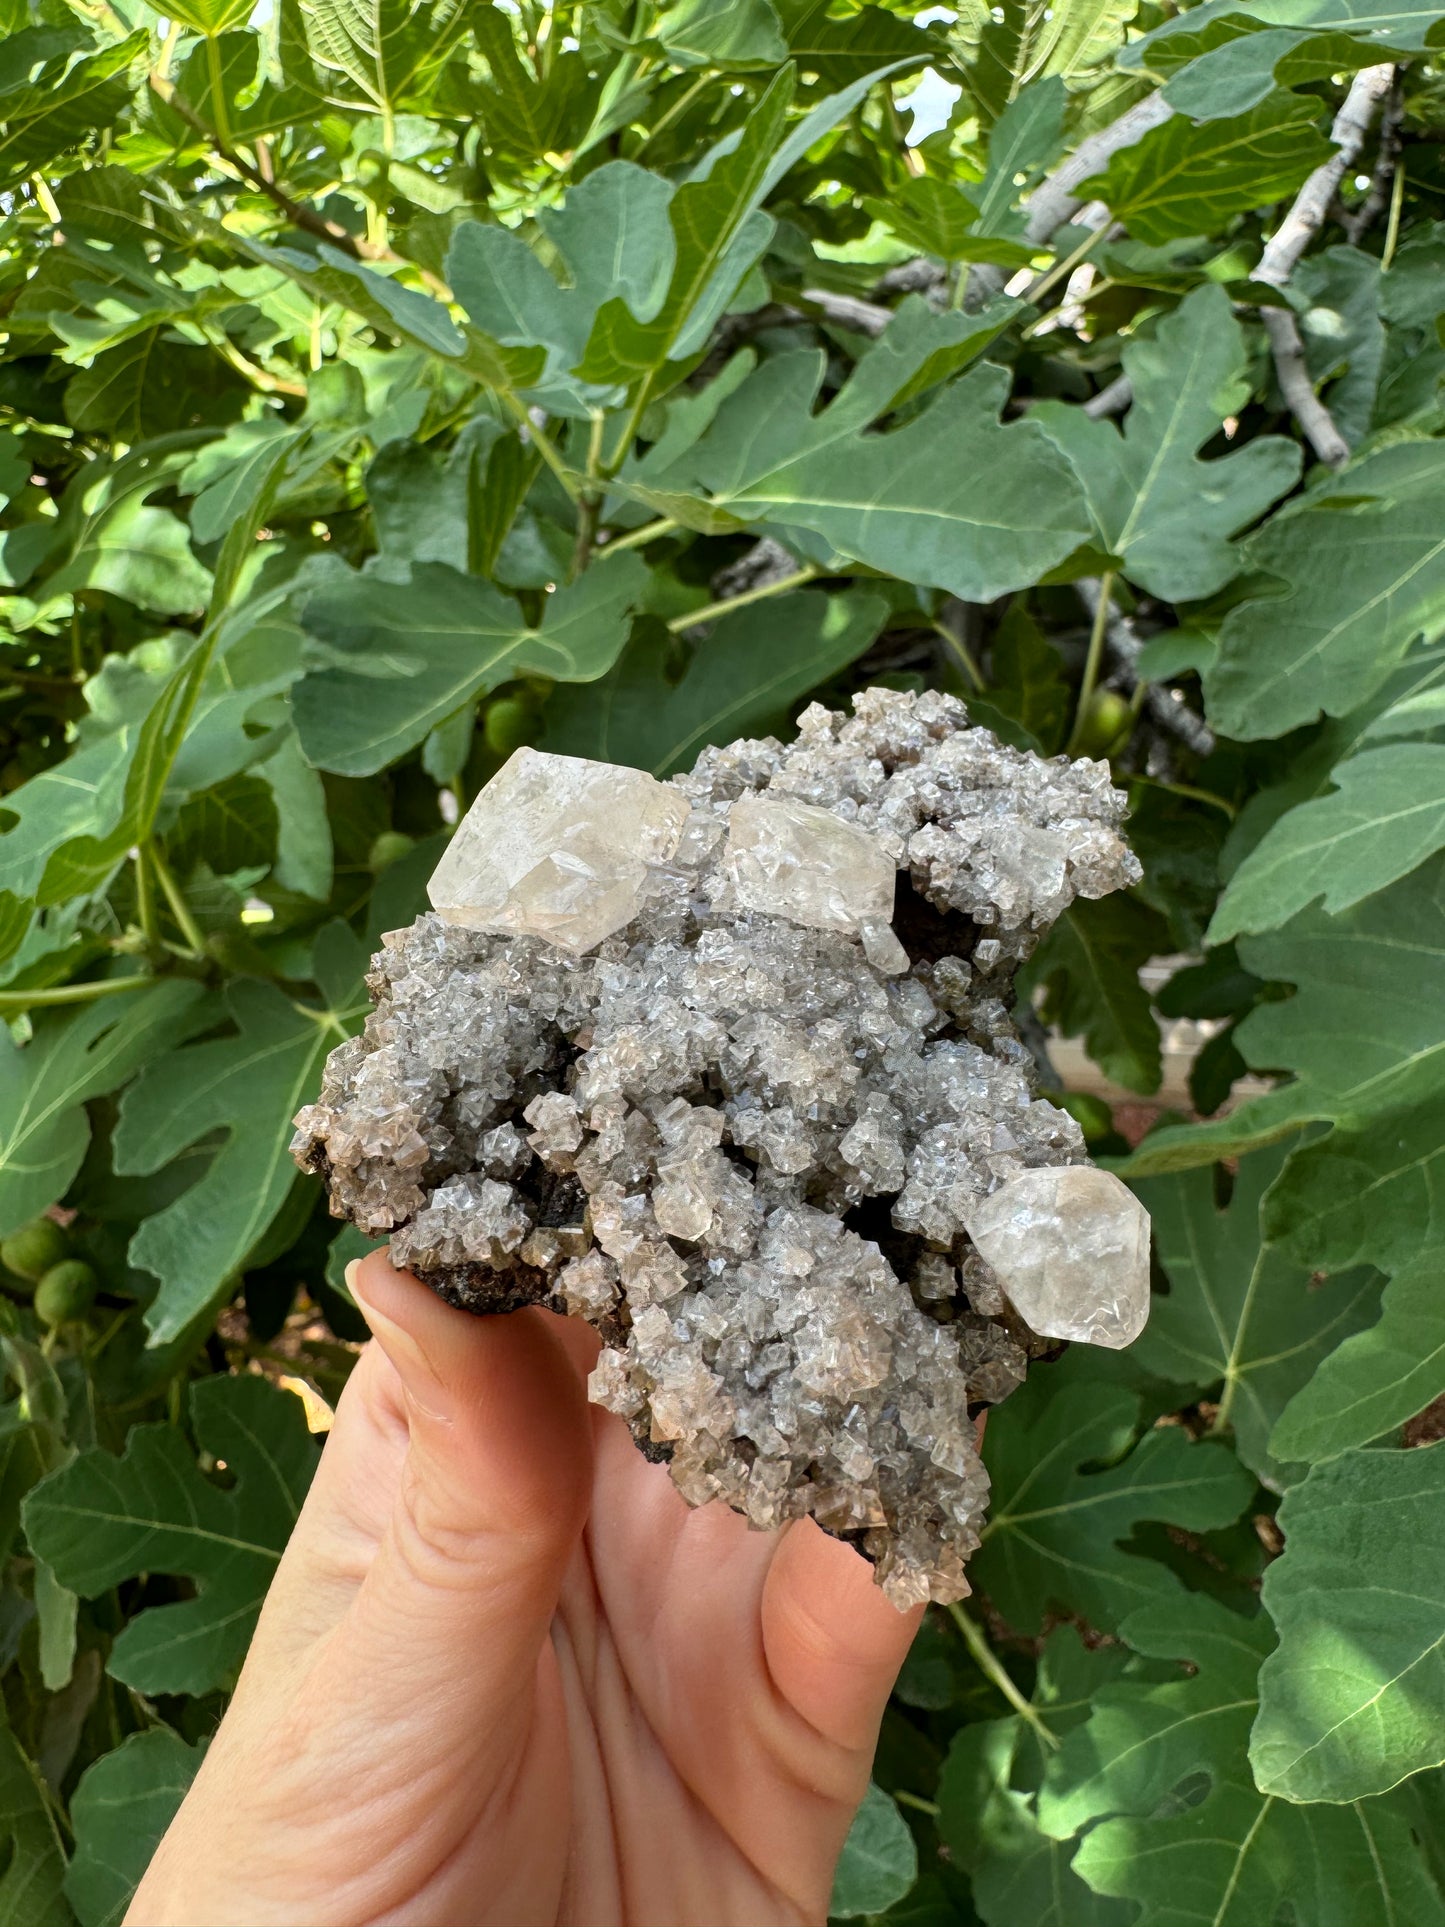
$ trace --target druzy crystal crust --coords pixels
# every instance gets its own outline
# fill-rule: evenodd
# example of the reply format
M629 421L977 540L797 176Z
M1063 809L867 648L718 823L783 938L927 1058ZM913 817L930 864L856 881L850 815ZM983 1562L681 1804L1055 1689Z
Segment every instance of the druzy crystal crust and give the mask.
M1077 1124L1034 1093L1033 1065L1008 1016L1013 971L1076 896L1099 897L1139 876L1119 831L1125 808L1104 763L1049 761L1003 746L949 697L866 690L849 718L811 706L790 746L768 739L705 750L692 771L661 783L639 772L522 750L479 796L432 881L433 913L386 937L369 981L376 1005L363 1033L331 1054L319 1100L297 1117L296 1159L327 1178L334 1213L351 1219L453 1302L484 1313L541 1303L588 1319L604 1340L590 1395L622 1417L694 1505L719 1497L761 1528L806 1515L865 1551L895 1604L962 1597L988 1494L973 1415L1007 1395L1059 1335L1126 1343L1147 1300L1147 1222L1116 1180L1088 1168Z

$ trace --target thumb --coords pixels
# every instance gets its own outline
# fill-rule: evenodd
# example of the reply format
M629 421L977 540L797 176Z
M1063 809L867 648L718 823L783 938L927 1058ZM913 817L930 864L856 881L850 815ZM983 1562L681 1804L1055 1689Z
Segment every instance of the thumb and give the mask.
M387 1526L348 1616L349 1661L377 1689L392 1675L410 1714L429 1704L443 1728L477 1733L476 1707L498 1716L509 1701L527 1701L568 1562L585 1517L590 1486L591 1433L581 1380L558 1335L560 1323L539 1309L483 1318L454 1308L378 1252L354 1268L351 1289L392 1369L407 1429L407 1446Z

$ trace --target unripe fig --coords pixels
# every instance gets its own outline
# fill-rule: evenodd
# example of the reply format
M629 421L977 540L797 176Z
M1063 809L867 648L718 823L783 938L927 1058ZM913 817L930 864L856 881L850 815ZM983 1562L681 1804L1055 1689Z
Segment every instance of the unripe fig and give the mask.
M8 1270L22 1277L33 1280L38 1279L67 1257L69 1242L62 1227L52 1219L41 1216L20 1227L0 1244L0 1259Z
M1134 713L1128 701L1116 691L1101 688L1093 691L1079 736L1077 753L1090 757L1104 757L1121 747L1132 727Z
M95 1270L83 1260L68 1259L49 1268L37 1285L34 1302L37 1315L44 1324L52 1327L84 1317L94 1302L98 1281Z
M502 697L488 704L483 717L483 735L487 748L497 757L507 757L530 740L535 724L535 715L530 705L518 697Z
M414 846L414 839L402 832L395 830L387 830L379 834L373 841L368 856L368 866L373 874L379 874L408 853Z

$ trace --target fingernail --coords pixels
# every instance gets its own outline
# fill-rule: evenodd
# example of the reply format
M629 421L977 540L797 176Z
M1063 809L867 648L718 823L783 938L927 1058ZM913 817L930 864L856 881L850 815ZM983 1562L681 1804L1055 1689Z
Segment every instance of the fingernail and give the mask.
M425 1352L411 1333L372 1305L355 1287L352 1277L357 1261L347 1267L347 1280L375 1338L398 1373L409 1402L422 1416L446 1423L450 1422L450 1398L444 1385Z

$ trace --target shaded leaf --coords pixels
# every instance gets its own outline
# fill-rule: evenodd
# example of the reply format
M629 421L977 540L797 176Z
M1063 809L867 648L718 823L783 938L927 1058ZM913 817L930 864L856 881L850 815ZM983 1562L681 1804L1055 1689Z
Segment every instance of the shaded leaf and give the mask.
M1194 1443L1179 1426L1147 1432L1135 1442L1139 1411L1133 1394L1094 1382L1055 1387L1046 1368L1036 1368L1024 1386L990 1416L983 1452L993 1487L991 1510L969 1576L1018 1632L1037 1632L1051 1606L1107 1631L1147 1599L1176 1591L1179 1583L1165 1566L1121 1550L1121 1543L1141 1521L1156 1520L1196 1530L1223 1525L1239 1515L1254 1484L1227 1449L1213 1442Z
M1241 115L1196 126L1177 114L1113 155L1106 172L1083 182L1080 192L1100 198L1138 241L1156 245L1178 237L1213 233L1235 215L1292 195L1332 150L1316 123L1319 104L1306 97L1274 94Z
M696 644L678 682L668 680L669 637L659 624L645 624L614 670L598 683L553 691L546 713L546 747L565 753L636 765L660 776L691 765L702 746L780 727L797 698L862 654L872 642L888 611L882 598L804 591L722 618Z
M1138 901L1118 895L1098 901L1078 901L1068 908L1038 946L1019 978L1019 992L1024 998L1043 986L1046 1016L1069 1036L1082 1035L1089 1055L1112 1081L1145 1094L1158 1088L1161 1072L1159 1029L1138 972L1161 946L1162 920Z
M1443 1912L1401 1808L1392 1802L1364 1802L1346 1811L1296 1807L1258 1791L1251 1776L1245 1745L1255 1709L1257 1668L1273 1634L1265 1614L1246 1620L1202 1596L1178 1595L1132 1613L1122 1630L1130 1645L1152 1658L1187 1660L1192 1674L1171 1680L1123 1680L1100 1689L1090 1721L1068 1737L1050 1766L1038 1805L1042 1827L1060 1839L1084 1833L1072 1867L1094 1890L1143 1903L1142 1920L1172 1927L1251 1927L1282 1918L1282 1906L1312 1927L1358 1927L1365 1920L1438 1927Z
M368 1007L363 984L365 954L344 924L329 925L317 940L313 969L328 1005L318 1010L298 1008L273 985L246 978L233 982L216 1017L230 1016L237 1034L185 1047L154 1059L124 1097L113 1142L115 1169L122 1174L151 1173L215 1130L226 1134L202 1178L166 1208L146 1219L129 1245L130 1262L160 1279L160 1290L145 1316L152 1344L166 1343L215 1302L280 1211L297 1176L288 1154L289 1121L314 1092L328 1051L359 1025Z
M914 1839L895 1802L871 1781L845 1842L836 1869L828 1912L832 1917L849 1918L880 1913L908 1894L918 1875L918 1854Z
M0 1851L6 1860L0 1875L0 1918L27 1927L73 1927L73 1916L62 1891L66 1860L55 1820L38 1772L7 1725L0 1728Z
M300 1401L256 1375L200 1379L189 1390L197 1446L225 1462L234 1482L225 1490L200 1472L180 1430L163 1424L136 1427L121 1458L99 1449L85 1452L33 1490L23 1508L27 1538L65 1584L88 1599L142 1572L169 1572L196 1582L195 1597L143 1611L127 1624L112 1648L108 1671L142 1693L204 1693L234 1681L265 1595L305 1494L318 1455Z
M635 556L624 554L548 596L540 625L529 626L516 603L488 584L439 563L418 564L404 583L374 579L365 573L334 576L305 603L303 618L308 631L326 645L322 663L297 686L293 703L301 746L313 764L346 774L369 774L397 758L474 697L525 671L564 681L591 681L610 669L626 639L629 616L640 599L647 572Z
M1245 545L1248 566L1278 581L1278 590L1247 599L1229 611L1219 629L1216 653L1202 674L1209 717L1217 728L1242 740L1276 736L1321 714L1344 715L1382 685L1419 634L1435 635L1445 617L1445 541L1440 528L1445 496L1445 447L1437 443L1405 442L1367 455L1269 523Z
M1363 1324L1377 1307L1378 1289L1372 1273L1349 1273L1316 1282L1307 1269L1261 1239L1260 1201L1285 1161L1282 1147L1266 1147L1242 1160L1226 1210L1216 1204L1213 1171L1205 1169L1166 1179L1135 1181L1138 1194L1152 1216L1154 1251L1169 1280L1170 1292L1154 1299L1148 1326L1129 1351L1133 1364L1170 1383L1186 1401L1207 1394L1220 1400L1214 1427L1232 1429L1240 1459L1275 1489L1287 1481L1288 1471L1271 1453L1271 1427L1291 1396L1306 1385L1322 1357Z
M65 1876L65 1893L82 1927L120 1927L137 1885L198 1770L203 1749L189 1745L169 1728L157 1727L131 1736L86 1769L71 1801L70 1812L76 1847Z
M74 1011L53 1014L37 1021L32 1041L22 1048L0 1026L0 1234L7 1234L63 1196L83 1160L91 1131L84 1106L90 1098L116 1090L146 1061L162 1039L174 1036L201 992L196 983L171 978L144 989L101 998Z

